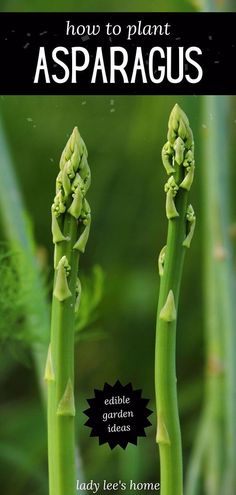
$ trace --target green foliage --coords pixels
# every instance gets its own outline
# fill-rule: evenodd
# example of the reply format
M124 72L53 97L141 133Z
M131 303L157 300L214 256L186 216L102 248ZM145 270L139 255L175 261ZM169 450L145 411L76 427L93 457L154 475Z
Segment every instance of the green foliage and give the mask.
M81 282L82 288L81 299L79 309L76 315L76 330L78 340L90 340L103 338L107 335L101 328L99 324L100 312L100 307L102 302L104 291L104 273L102 269L99 265L94 266L90 276L81 276Z
M40 343L47 344L48 339L34 331L30 322L34 314L34 298L32 298L32 280L33 274L27 271L26 261L20 253L9 251L6 245L2 245L0 252L0 278L1 282L0 287L0 342L8 347L16 342L24 348L29 348L32 343ZM81 277L83 288L79 310L76 314L76 326L77 340L87 340L104 338L106 335L98 325L100 314L100 307L102 302L104 291L104 273L101 266L97 265L92 268L91 275ZM28 312L24 311L27 306Z
M46 452L46 439L44 433L44 421L42 412L35 401L25 401L20 404L16 399L11 402L1 407L1 419L0 434L1 438L0 451L0 473L2 486L7 486L7 493L10 495L19 495L25 492L43 495L47 493L46 488L47 479L44 461ZM8 474L14 472L14 477ZM17 422L16 419L16 411L17 413Z
M189 0L190 4L192 4L194 8L198 9L198 10L202 9L204 0Z
M34 309L34 302L32 299L32 282L31 278L32 274L26 268L26 261L21 253L7 250L7 247L2 245L0 253L0 312L1 316L0 321L0 340L3 344L17 342L25 347L36 341L42 342L44 337L34 333L29 323L29 313L31 308L31 316L33 315ZM28 308L28 313L25 312L26 305Z
M31 11L35 12L42 11L47 11L51 12L58 11L62 11L66 12L70 11L74 12L83 11L87 12L88 11L124 11L122 12L131 11L149 11L153 12L160 11L177 11L181 10L185 11L189 11L189 0L181 0L181 7L176 0L158 0L158 7L156 0L136 0L132 2L128 2L125 0L90 0L88 5L88 0L67 0L66 2L63 0L58 3L54 0L49 3L48 0L34 0L34 3L30 0L21 0L20 5L18 0L1 0L1 10L6 11Z

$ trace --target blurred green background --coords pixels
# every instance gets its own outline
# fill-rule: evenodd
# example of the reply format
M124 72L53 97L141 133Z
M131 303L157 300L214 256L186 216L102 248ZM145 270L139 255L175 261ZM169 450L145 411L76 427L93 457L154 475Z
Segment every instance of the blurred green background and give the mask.
M37 249L46 279L49 302L52 283L53 246L51 239L50 211L60 155L73 126L77 125L87 145L92 176L92 183L88 197L92 211L92 228L86 252L81 261L81 271L85 277L90 277L92 267L97 264L101 266L104 273L103 297L98 309L98 316L76 348L77 434L85 480L116 480L159 481L159 463L155 440L155 413L150 416L152 427L146 429L147 438L139 438L138 447L129 445L125 451L118 448L111 452L107 445L99 447L98 440L90 437L90 429L83 426L86 419L82 412L87 407L86 398L92 397L94 388L102 388L105 381L112 384L118 379L125 384L131 381L135 388L142 388L143 396L150 399L149 407L155 412L154 391L154 363L155 317L159 283L157 264L158 255L165 242L167 229L164 186L167 177L159 155L166 140L168 117L175 102L180 104L189 117L196 144L196 177L191 193L191 201L197 214L197 228L191 249L186 258L180 304L177 351L177 367L180 413L183 433L184 461L188 458L201 408L203 391L204 355L202 278L202 226L201 151L201 134L205 124L201 116L201 97L148 96L142 97L83 97L34 97L28 96L0 97L0 111L11 155L28 214L31 220ZM1 493L11 495L45 495L47 490L46 429L45 411L41 400L30 349L21 345L7 345L3 342L0 363L0 403L1 413L0 436L0 475ZM188 1L126 1L121 0L57 1L36 0L32 1L1 0L0 11L86 11L90 10L135 11L193 11L192 3ZM235 133L234 99L229 124L229 133Z

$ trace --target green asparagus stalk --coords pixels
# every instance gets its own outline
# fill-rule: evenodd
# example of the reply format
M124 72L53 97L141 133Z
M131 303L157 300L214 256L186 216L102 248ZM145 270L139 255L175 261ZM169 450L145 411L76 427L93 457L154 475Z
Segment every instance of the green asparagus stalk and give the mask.
M60 170L56 182L56 195L52 207L52 232L54 247L54 267L55 271L52 306L51 329L51 336L45 372L45 378L48 383L48 449L49 471L49 495L75 495L76 491L75 444L74 418L75 414L74 393L74 332L75 312L78 307L81 289L80 282L77 275L80 253L84 253L89 234L91 217L90 208L85 196L90 184L90 170L88 164L86 147L76 127L67 143L60 160Z
M190 246L195 226L195 215L192 206L188 204L188 193L192 184L194 173L194 148L193 137L186 114L176 104L170 115L168 129L167 142L162 149L162 160L167 173L170 176L165 186L166 198L166 212L168 224L167 246L161 251L159 259L160 287L157 315L157 329L155 363L155 379L157 410L157 435L156 440L159 445L161 470L161 495L183 495L182 455L181 436L178 411L175 364L176 334L176 326L179 295L185 251Z

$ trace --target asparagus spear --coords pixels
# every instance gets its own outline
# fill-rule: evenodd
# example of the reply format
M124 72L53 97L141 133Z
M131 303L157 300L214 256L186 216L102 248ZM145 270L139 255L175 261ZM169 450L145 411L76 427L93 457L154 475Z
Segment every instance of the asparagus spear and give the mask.
M157 410L157 420L158 424L156 441L159 445L161 469L161 495L183 495L182 457L181 437L178 411L175 364L176 330L176 325L179 295L183 264L185 252L190 246L195 226L195 215L192 206L187 203L188 193L192 184L194 173L194 148L193 137L187 117L176 103L170 115L168 129L167 142L162 149L162 160L167 173L170 176L165 186L166 198L166 214L168 222L167 246L161 251L159 259L159 271L161 279L157 315L157 327L155 369L155 379Z
M48 383L48 450L49 472L49 495L75 495L76 489L74 421L75 412L74 397L74 333L75 311L78 305L81 290L79 280L77 276L80 253L84 252L88 238L90 226L90 208L85 196L90 184L90 170L88 164L86 147L76 127L72 133L61 156L59 173L56 182L56 194L52 207L52 232L54 247L54 267L55 271L52 306L51 329L51 336L45 372L45 378Z

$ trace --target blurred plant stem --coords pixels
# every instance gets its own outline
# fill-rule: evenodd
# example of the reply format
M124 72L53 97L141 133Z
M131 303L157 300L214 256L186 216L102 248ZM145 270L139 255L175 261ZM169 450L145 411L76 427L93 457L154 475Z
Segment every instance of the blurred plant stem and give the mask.
M195 495L199 493L200 479L204 479L205 491L206 495L215 495L219 490L224 495L233 495L236 490L236 449L235 445L236 431L236 394L235 389L236 363L234 352L236 342L235 329L235 313L233 295L235 291L235 279L231 244L229 239L230 217L229 207L230 201L230 169L228 124L229 120L230 97L204 96L202 104L203 137L202 176L203 189L204 247L204 267L203 271L205 299L206 364L205 403L186 479L186 495ZM203 11L228 11L233 5L230 0L209 0L201 3ZM203 430L208 440L203 438Z
M203 464L205 451L209 441L210 441L209 434L209 423L208 425L209 416L206 410L200 419L200 420L194 446L191 457L188 467L186 479L185 484L185 495L199 495L199 493L202 493L201 488L202 481L203 475Z
M229 97L205 96L203 100L203 110L202 114L203 128L203 164L202 168L204 235L204 264L205 320L206 342L206 379L204 412L199 431L206 428L202 423L207 422L208 438L200 452L202 459L200 464L198 457L200 432L198 432L189 471L187 478L186 495L192 495L198 493L195 486L199 479L192 479L191 474L195 468L200 478L200 465L204 471L203 476L206 495L214 495L219 491L225 495L233 495L236 490L236 448L235 444L236 432L236 404L235 389L236 361L234 355L236 341L235 332L235 308L234 304L235 281L231 242L229 237L230 221L229 205L230 201L230 192L229 188L230 180L229 136L228 127L230 102ZM197 462L199 467L193 467Z
M196 475L193 481L191 474L195 471L200 477L200 467L205 469L205 475L206 493L210 495L215 493L221 482L223 465L223 452L221 448L223 437L222 399L223 395L223 340L222 323L219 313L221 292L219 290L219 269L223 247L221 236L221 230L218 224L219 218L221 214L218 196L218 169L222 167L227 156L223 156L223 162L219 161L218 151L225 148L224 135L221 143L216 143L218 122L222 133L225 124L222 118L222 107L219 113L214 104L214 97L205 97L203 101L203 124L204 128L203 141L203 164L202 168L204 207L204 266L205 316L206 340L207 367L206 382L206 402L199 430L187 480L187 495L196 493L196 484L200 482ZM206 420L209 428L209 442L205 443L205 451L198 441L203 438L200 433L204 428ZM200 455L205 457L205 462L199 460ZM216 108L218 117L215 114ZM221 189L222 197L224 193Z
M207 368L206 381L206 400L210 417L209 425L211 430L210 441L207 447L206 456L206 470L205 477L207 494L214 495L221 486L221 494L234 495L236 488L235 470L236 452L235 446L236 430L236 410L235 391L236 361L234 357L235 341L234 270L231 245L229 237L230 221L229 204L230 192L229 188L230 178L229 140L228 126L230 102L228 97L204 97L203 104L203 119L205 127L203 135L204 156L203 179L203 186L205 221L205 260L204 264L205 284L205 308Z
M2 124L0 123L0 147L1 151L0 158L0 215L4 231L5 238L9 243L14 254L19 255L24 269L17 262L15 267L18 271L20 282L23 288L26 280L30 279L30 286L31 301L28 297L26 301L25 313L28 325L32 332L32 353L34 360L39 384L42 397L46 402L46 388L43 379L43 372L45 364L46 350L46 343L49 337L49 307L46 298L46 292L38 261L37 261L33 236L31 229L12 164L9 150Z
M185 252L190 246L195 224L195 219L193 208L187 204L189 190L193 181L194 169L194 146L192 133L186 116L179 106L175 105L169 117L167 142L164 146L162 152L163 165L170 176L165 186L166 198L166 214L168 221L167 245L162 250L159 257L159 272L161 280L160 285L157 315L156 350L155 357L155 378L157 413L157 433L156 440L159 446L161 470L161 495L183 495L182 450L177 397L175 360L176 348L176 326L179 296Z

